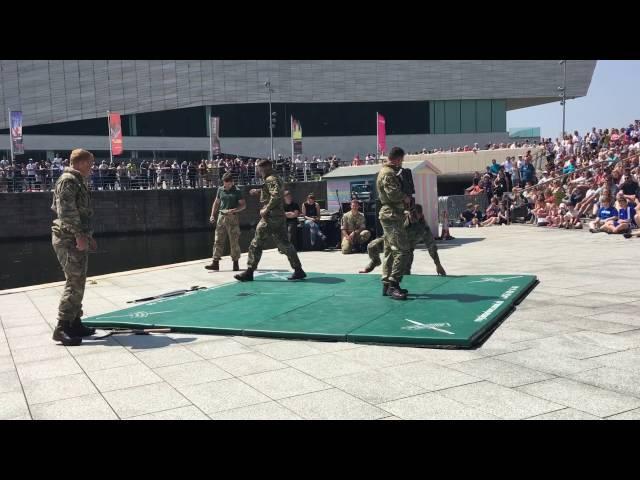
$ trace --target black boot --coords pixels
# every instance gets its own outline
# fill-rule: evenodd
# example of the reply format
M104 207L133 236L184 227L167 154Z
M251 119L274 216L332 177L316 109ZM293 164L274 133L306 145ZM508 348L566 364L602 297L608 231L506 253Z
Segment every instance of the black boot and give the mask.
M249 268L243 272L234 276L235 279L242 282L252 281L254 280L253 276L254 270Z
M95 334L96 328L88 327L82 324L80 316L78 316L71 325L71 330L75 337L86 337L91 336Z
M82 338L79 336L77 336L68 323L59 322L55 329L53 333L52 339L55 341L60 342L65 346L79 346L82 342Z
M390 283L387 292L387 296L390 296L392 299L397 300L406 300L407 298L407 291L403 289L400 289L399 285L396 283Z
M205 268L209 270L218 271L219 271L219 260L213 260L211 265L206 265Z
M389 290L390 284L387 282L383 282L383 296L389 296L390 294ZM408 290L400 288L399 285L396 288L397 290L406 295L407 293L408 295Z
M234 261L233 262L233 271L238 271L240 270L239 266L239 262L236 260Z
M289 277L288 276L288 280L300 280L306 278L306 274L302 269L301 267L295 269L293 274Z

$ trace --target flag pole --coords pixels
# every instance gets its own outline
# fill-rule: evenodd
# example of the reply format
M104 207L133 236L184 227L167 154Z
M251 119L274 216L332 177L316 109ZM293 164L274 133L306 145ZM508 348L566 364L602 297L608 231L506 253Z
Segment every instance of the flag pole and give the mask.
M112 143L110 125L110 111L107 111L108 132L108 138L110 153L110 164L114 163L113 162L113 158Z
M208 121L208 127L210 136L209 140L209 159L211 163L213 160L213 146L212 142L213 136L213 131L211 123L211 118L212 118L209 114Z
M294 148L293 129L293 115L291 115L290 118L290 122L291 142L291 150L292 154L291 158L291 162L295 169L294 160Z
M9 129L10 143L11 161L11 165L15 164L14 163L14 154L13 141L12 132L11 113L11 109L8 109L9 119Z
M379 163L379 127L378 123L379 119L379 114L380 113L376 112L376 163Z

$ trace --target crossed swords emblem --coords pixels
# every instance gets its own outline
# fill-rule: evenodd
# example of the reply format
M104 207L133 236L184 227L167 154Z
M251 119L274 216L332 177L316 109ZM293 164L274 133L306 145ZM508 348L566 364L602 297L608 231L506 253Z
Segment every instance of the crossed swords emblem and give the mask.
M415 331L418 330L432 330L451 335L455 333L440 327L451 327L451 323L437 323L425 324L414 320L408 319L404 320L412 324L407 326L402 327L402 329Z
M127 318L138 319L147 318L148 316L167 313L172 313L173 311L149 312L143 311L139 311L141 312L136 312L123 315L114 316L98 317L98 320L118 318Z
M512 276L510 277L497 278L493 277L483 277L482 279L470 282L471 283L504 283L508 281L509 280L515 279L522 278L522 276Z

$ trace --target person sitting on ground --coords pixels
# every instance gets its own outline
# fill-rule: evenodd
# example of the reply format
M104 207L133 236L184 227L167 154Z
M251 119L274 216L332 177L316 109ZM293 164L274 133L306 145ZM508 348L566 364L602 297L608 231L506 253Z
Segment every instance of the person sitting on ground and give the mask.
M613 217L606 220L604 224L601 228L601 230L611 234L620 234L629 233L635 226L636 209L631 205L625 196L620 196L617 202L618 207L617 210L618 214L617 217Z
M508 225L509 223L509 209L508 209L505 201L501 202L500 202L499 206L498 219L497 224L500 225Z
M602 196L596 219L589 224L589 231L592 233L597 233L603 231L602 228L608 219L617 220L618 213L616 209L611 204L611 196Z
M366 228L366 223L364 214L359 211L360 203L357 199L351 200L351 210L342 216L341 227L341 233L342 237L341 244L341 250L343 254L351 254L355 248L366 244L371 237L371 233Z
M543 195L540 195L536 198L534 207L533 212L537 226L543 227L548 225L549 223L547 218L548 214L548 205L545 201Z
M465 227L470 227L477 225L478 223L476 212L474 212L474 204L470 203L466 205L467 208L461 213L459 217Z
M489 205L486 210L486 220L480 224L484 227L493 225L497 223L499 219L498 218L499 208L498 201L498 197L493 197Z

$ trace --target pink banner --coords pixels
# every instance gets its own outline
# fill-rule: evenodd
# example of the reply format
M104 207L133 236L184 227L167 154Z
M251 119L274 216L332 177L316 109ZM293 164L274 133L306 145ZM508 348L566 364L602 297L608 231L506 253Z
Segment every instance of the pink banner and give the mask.
M385 126L386 124L384 117L378 113L377 116L377 148L378 154L383 154L386 150L386 130Z

